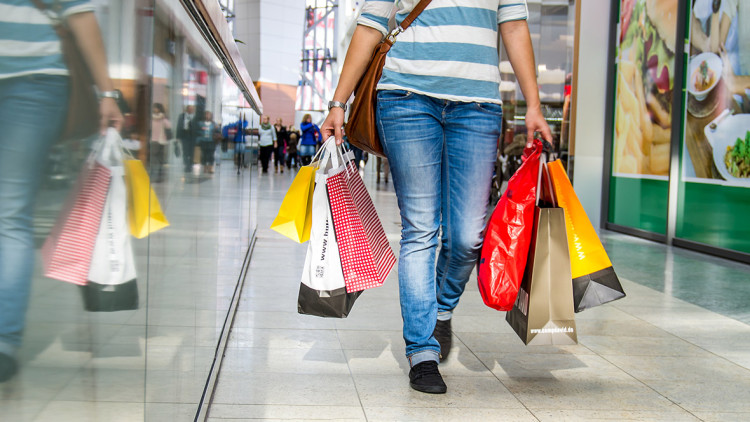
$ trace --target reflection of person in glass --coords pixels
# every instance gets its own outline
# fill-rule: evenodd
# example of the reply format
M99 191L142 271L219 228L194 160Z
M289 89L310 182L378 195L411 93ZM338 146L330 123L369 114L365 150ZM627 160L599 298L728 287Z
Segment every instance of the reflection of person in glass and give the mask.
M195 132L194 128L195 108L193 105L188 105L178 118L176 132L176 136L182 145L184 172L189 173L192 169L195 145Z
M34 252L32 218L35 197L39 187L47 150L60 136L66 115L66 105L69 94L68 74L59 40L50 17L38 9L31 0L7 0L2 3L7 7L13 7L14 13L4 15L1 26L8 30L0 31L0 97L0 181L0 383L9 379L17 372L16 354L21 344L33 268ZM57 3L61 6L60 16L64 18L91 71L101 96L99 109L102 129L108 125L121 126L122 116L116 102L113 84L109 77L104 46L91 4L81 0L68 0Z
M216 126L212 119L212 113L209 111L204 111L204 118L197 122L196 127L197 134L196 143L201 147L201 163L205 173L214 174L214 165L215 143L214 136L217 131Z
M152 108L151 131L150 154L152 166L152 173L156 176L154 182L159 183L163 181L164 175L163 173L167 158L167 151L169 139L168 132L171 131L171 124L166 115L166 111L164 107L161 103L154 103Z

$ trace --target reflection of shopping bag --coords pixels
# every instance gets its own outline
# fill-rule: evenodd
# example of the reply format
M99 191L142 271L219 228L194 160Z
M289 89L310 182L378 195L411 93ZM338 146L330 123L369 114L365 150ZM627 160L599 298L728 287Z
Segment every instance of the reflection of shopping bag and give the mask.
M111 171L109 189L89 269L87 285L81 287L86 311L113 311L138 309L138 293L136 281L136 272L130 234L128 229L127 196L121 150L114 147L113 153L105 164ZM115 133L107 136L117 136L115 129L109 129Z
M141 161L139 160L131 159L125 161L125 173L127 189L128 207L128 212L130 231L133 236L139 239L170 225L168 221L163 213L157 197L151 186L149 177Z
M537 189L537 203L535 207L533 236L526 267L519 291L513 307L506 315L506 319L525 344L542 345L546 344L563 345L577 343L577 335L574 317L572 286L564 210L558 207L551 185L551 181L546 171L540 171L540 183ZM542 154L542 162L546 161L545 154ZM547 166L542 166L539 170L544 170Z
M115 141L106 137L96 144L97 148L90 156L79 175L78 179L42 249L42 258L45 276L51 278L80 285L86 284L95 245L109 188L111 171L102 162L112 152L111 142Z
M180 157L181 155L181 145L179 140L175 140L173 143L174 149L173 149L175 157Z
M307 314L325 317L345 318L351 310L361 291L350 293L346 291L339 250L334 231L326 183L326 170L330 168L328 154L324 154L323 159L319 164L321 169L316 173L317 184L312 195L312 225L309 235L310 240L304 265L298 300L298 313Z
M561 162L558 160L548 165L559 206L565 210L565 217L571 265L575 311L577 312L625 297L624 291L608 257L569 180Z
M299 170L286 194L276 217L271 224L270 228L287 237L299 243L309 240L312 220L312 212L313 190L315 186L315 176L316 168L312 166L303 166Z
M508 182L508 186L495 208L487 225L478 267L478 283L480 292L486 306L506 312L512 308L523 276L533 231L534 207L539 179L540 159L543 147L541 142L536 141L532 150L526 151L524 162Z
M358 166L350 159L351 153L342 154L343 147L337 147L332 136L324 145L332 155L347 156L340 165L332 169L327 180L327 188L330 200L335 231L337 236L347 290L353 292L382 285L394 265L396 260L374 206L358 170Z

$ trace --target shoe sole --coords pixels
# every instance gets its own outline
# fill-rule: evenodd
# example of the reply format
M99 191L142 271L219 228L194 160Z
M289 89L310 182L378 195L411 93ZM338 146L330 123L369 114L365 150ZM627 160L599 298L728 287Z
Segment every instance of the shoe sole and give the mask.
M410 382L411 388L417 391L425 393L434 394L443 394L447 392L447 387L433 386L421 386Z

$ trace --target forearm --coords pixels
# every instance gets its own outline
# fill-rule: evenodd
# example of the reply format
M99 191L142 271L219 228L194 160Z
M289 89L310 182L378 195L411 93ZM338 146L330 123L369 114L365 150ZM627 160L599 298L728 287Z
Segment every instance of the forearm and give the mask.
M71 15L67 20L69 27L80 50L91 72L95 83L100 92L107 91L112 91L114 88L108 72L107 59L99 27L93 12L88 12Z
M355 30L345 58L342 71L333 98L334 101L345 102L348 100L365 71L375 48L382 39L382 34L377 30L360 24Z
M540 102L538 88L536 80L536 68L532 44L526 20L520 20L502 23L499 27L503 44L515 73L516 78L526 101L528 108L536 108L540 107Z

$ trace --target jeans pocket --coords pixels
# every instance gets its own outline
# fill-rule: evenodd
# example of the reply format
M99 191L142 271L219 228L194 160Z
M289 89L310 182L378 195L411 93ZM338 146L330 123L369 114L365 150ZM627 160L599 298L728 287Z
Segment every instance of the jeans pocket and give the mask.
M502 117L503 111L501 104L491 103L474 103L475 108L480 111L486 113L500 117Z
M410 98L413 94L413 92L399 89L393 90L382 90L378 91L377 96L377 101L394 101L399 100L406 99Z

